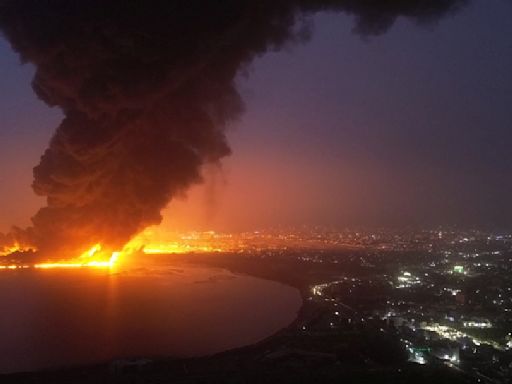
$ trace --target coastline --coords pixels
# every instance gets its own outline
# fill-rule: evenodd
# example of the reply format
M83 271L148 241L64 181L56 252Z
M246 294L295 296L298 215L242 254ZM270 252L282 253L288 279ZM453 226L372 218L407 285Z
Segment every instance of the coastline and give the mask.
M220 269L236 275L249 277L278 284L290 288L297 289L300 302L298 308L290 313L291 321L287 319L284 325L276 330L271 330L271 333L256 341L216 352L192 356L160 355L141 355L139 359L147 359L152 361L152 363L157 365L177 361L197 360L214 358L220 356L241 353L260 346L290 330L294 329L299 320L305 304L304 292L296 286L291 285L286 282L271 277L252 274L247 271L242 271L221 265L215 265L208 263L198 263L180 255L176 261L173 256L170 264L175 265L185 265L193 267L202 267ZM89 363L57 366L39 369L9 372L0 373L0 380L21 377L32 378L69 372L106 370L109 371L112 364L119 360L129 360L130 356Z
M38 383L65 384L69 383L78 384L113 383L125 384L166 383L192 384L201 383L315 383L364 382L404 384L414 382L419 384L435 382L452 384L467 383L463 376L445 366L423 366L405 361L384 365L370 361L354 352L354 347L374 337L362 329L344 333L333 330L326 332L309 331L310 327L317 323L325 311L321 303L309 299L309 286L328 277L324 272L308 273L306 266L294 269L287 260L277 261L231 254L195 255L170 255L164 259L169 264L182 263L222 268L236 274L241 274L276 282L298 289L302 302L295 318L291 323L271 335L254 343L208 355L187 358L165 357L156 357L150 360L146 356L134 361L123 359L96 364L49 370L0 375L1 384Z

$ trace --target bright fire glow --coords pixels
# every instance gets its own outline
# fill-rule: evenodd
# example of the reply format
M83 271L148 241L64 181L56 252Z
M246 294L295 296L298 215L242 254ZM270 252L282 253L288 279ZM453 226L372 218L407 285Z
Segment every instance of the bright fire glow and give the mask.
M115 268L125 256L128 256L137 252L150 255L161 254L177 254L213 252L219 252L231 248L231 244L227 243L225 238L212 231L206 232L196 232L185 234L172 234L166 233L159 235L153 229L149 229L132 238L120 251L113 252L103 249L102 244L98 243L93 245L77 257L73 258L42 262L34 264L0 264L0 270L9 270L31 268L42 269L63 268L61 269L84 268ZM7 255L19 251L26 251L30 249L16 244L11 247L3 249L0 255Z
M18 252L24 252L31 251L35 250L31 247L23 246L17 242L12 245L7 247L1 248L0 249L0 256L6 256L13 253Z
M181 254L192 253L219 252L225 250L225 246L214 231L203 232L184 233L179 234L165 231L166 229L150 227L137 236L129 243L132 247L143 251L144 254Z
M20 269L26 269L31 267L28 265L0 265L0 270L4 270L9 269L9 270Z
M40 269L63 268L81 268L85 267L108 268L114 267L118 261L122 252L117 251L113 252L108 259L105 259L101 252L102 248L101 244L95 244L81 255L78 259L64 262L52 262L35 264L34 267ZM95 257L100 256L99 259Z
M196 252L216 252L221 251L221 249L208 246L193 246L185 244L181 244L176 242L170 242L172 243L154 244L147 245L143 249L144 254L178 254Z

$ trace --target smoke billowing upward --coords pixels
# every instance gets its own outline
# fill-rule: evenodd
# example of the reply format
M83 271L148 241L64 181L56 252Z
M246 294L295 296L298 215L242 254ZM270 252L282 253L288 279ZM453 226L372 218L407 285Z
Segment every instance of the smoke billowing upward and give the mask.
M356 32L362 35L375 35L385 32L400 15L421 22L433 22L463 5L466 0L298 0L146 1L0 0L0 28L24 62L32 62L36 68L33 84L34 91L47 105L60 107L65 115L34 171L33 188L36 194L46 197L48 204L33 216L33 227L0 237L0 248L18 241L33 244L44 254L81 251L98 242L110 249L119 248L140 230L161 220L160 212L174 196L183 192L192 184L201 182L201 165L218 162L230 153L223 127L241 113L243 105L234 83L237 73L257 55L306 38L308 34L307 16L322 9L354 14Z

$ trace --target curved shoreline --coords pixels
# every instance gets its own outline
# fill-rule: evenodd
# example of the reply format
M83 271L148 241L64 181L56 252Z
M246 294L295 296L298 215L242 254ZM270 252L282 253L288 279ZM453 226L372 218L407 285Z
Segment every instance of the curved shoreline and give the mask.
M284 316L283 321L275 323L274 326L267 330L267 333L261 331L260 338L256 335L256 339L248 340L248 343L241 343L233 346L202 354L195 354L182 356L174 354L140 354L141 358L145 357L156 363L166 362L180 360L193 360L208 359L217 356L236 353L254 348L257 348L293 328L299 320L305 303L303 292L295 286L274 278L264 277L257 274L253 274L219 265L209 265L202 263L197 263L181 262L184 260L177 260L170 265L178 266L183 265L192 268L199 268L204 267L212 270L217 269L241 277L252 278L264 282L276 284L275 289L286 289L290 291L284 296L291 307L287 315L283 312ZM121 350L117 357L109 358L95 362L90 362L65 364L57 364L50 366L31 369L27 369L7 371L0 373L0 377L6 377L11 375L26 374L32 374L36 375L40 373L51 372L63 372L71 370L84 369L88 370L98 366L108 366L117 360L130 359L130 354L124 358ZM261 307L260 310L265 311L265 307Z

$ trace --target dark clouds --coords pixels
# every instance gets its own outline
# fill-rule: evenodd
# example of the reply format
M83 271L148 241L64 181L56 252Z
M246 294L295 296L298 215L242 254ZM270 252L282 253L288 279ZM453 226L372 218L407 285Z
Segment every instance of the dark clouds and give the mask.
M32 88L47 105L60 107L65 115L34 173L33 191L47 198L47 205L33 217L33 228L7 237L29 236L42 253L80 252L99 241L109 249L118 248L146 226L159 223L161 209L175 196L201 180L201 165L218 161L230 153L223 127L241 113L243 105L234 83L235 76L256 56L290 43L304 40L308 34L307 15L320 10L332 10L355 15L355 32L364 36L384 33L400 15L421 23L432 22L464 5L465 0L401 0L249 1L230 0L216 1L26 1L0 1L0 28L24 61L37 66Z

